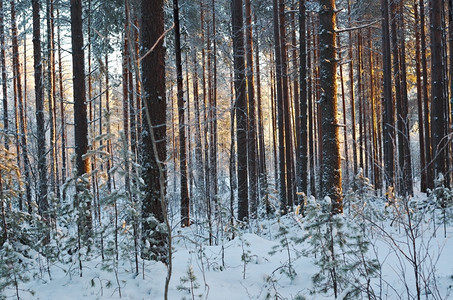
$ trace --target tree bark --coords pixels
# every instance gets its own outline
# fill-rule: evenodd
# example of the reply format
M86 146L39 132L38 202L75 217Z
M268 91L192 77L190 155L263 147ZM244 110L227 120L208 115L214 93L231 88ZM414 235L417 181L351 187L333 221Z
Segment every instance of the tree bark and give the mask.
M427 56L426 51L427 47L426 44L425 21L425 7L424 0L419 0L420 12L420 29L421 51L421 57L422 79L422 100L424 108L424 136L425 144L426 166L426 177L431 179L434 177L433 172L432 152L431 133L430 108L430 100L428 92L428 77ZM434 185L434 180L427 180L427 189L433 189Z
M342 198L341 165L339 142L339 130L337 118L336 73L337 60L336 59L336 35L335 31L336 27L335 4L335 0L320 0L321 8L319 12L320 20L320 68L321 78L320 82L322 92L320 102L322 113L322 142L323 146L322 179L323 183L322 196L324 197L328 196L331 200L333 214L342 213L343 209Z
M395 138L394 123L394 113L392 93L391 61L390 44L389 15L388 0L381 0L382 24L383 32L382 36L383 54L383 100L383 133L384 155L384 164L385 176L387 187L393 187L394 183L394 153L393 155Z
M432 84L431 89L431 120L432 146L434 166L434 175L436 179L441 174L445 175L446 168L445 161L446 160L444 148L446 144L444 137L445 137L445 133L444 94L444 81L442 61L442 35L441 12L443 5L443 0L430 0L431 18L431 80Z
M47 169L45 131L44 108L44 100L42 70L41 42L40 37L40 0L32 0L33 20L33 48L34 68L35 90L36 121L37 127L37 140L38 162L38 178L39 182L38 201L38 205L41 215L44 217L45 221L48 217L47 213L49 208L47 198Z
M5 32L4 25L5 21L4 16L4 10L3 1L0 1L0 52L1 74L2 91L3 117L3 130L7 135L9 132L8 99L7 86L6 59L6 55L5 51L6 47L5 40ZM4 144L7 151L9 148L9 143L7 138L4 138Z
M181 196L180 200L181 210L181 227L190 226L190 203L188 189L188 181L186 152L185 121L183 79L182 69L181 46L180 34L179 13L178 0L173 0L173 13L175 28L175 50L176 60L177 82L177 99L178 109L179 131L179 140L180 162L180 180Z
M350 90L349 88L350 95L351 115L352 137L352 142L353 154L352 152L353 160L353 172L354 176L357 175L358 170L357 153L357 147L356 124L356 116L354 90L354 75L353 60L354 62L353 55L353 46L352 31L348 31L349 43L348 51L349 55L349 70ZM349 27L352 27L351 14L351 9L350 0L348 0L348 23Z
M28 213L32 213L32 205L30 165L28 154L27 136L26 117L26 113L23 95L21 77L19 53L18 37L16 19L15 1L11 1L12 43L13 57L13 71L15 79L14 88L18 106L17 105L19 124L20 129L17 129L17 120L16 123L16 130L20 132L20 147L22 159L24 167L25 187L26 202L28 209ZM19 152L17 152L18 157L19 159Z
M308 121L308 103L309 99L307 97L307 67L306 30L306 13L305 0L299 0L299 43L300 73L299 77L300 85L299 103L300 109L299 113L300 131L299 157L300 161L300 191L306 195L309 195L308 186L308 127L307 129ZM303 207L303 198L297 203Z
M62 176L62 181L63 185L66 181L67 171L67 163L66 142L67 134L66 127L65 108L64 101L65 103L65 98L63 86L63 78L62 57L62 53L60 33L60 27L58 24L57 29L58 53L58 72L59 86L60 108L61 135L61 154L62 168L61 172ZM58 4L57 9L57 19L60 20L60 10ZM63 200L65 200L65 194L62 195Z
M290 210L292 210L295 201L296 195L295 181L294 174L293 139L292 128L291 123L292 115L290 107L290 100L288 78L288 62L286 34L285 8L285 4L284 0L279 0L279 20L280 38L281 60L280 68L281 66L283 105L285 149L286 178L287 198L287 205Z
M286 214L288 202L287 197L287 185L286 174L287 176L285 149L285 140L284 115L283 91L282 84L282 77L281 44L279 25L279 8L277 0L273 0L273 11L274 33L275 55L275 73L276 87L277 117L278 139L278 153L279 175L279 184L280 210L281 214Z
M232 0L232 25L233 43L234 65L234 80L236 100L236 119L237 157L238 201L238 219L243 222L248 221L249 217L248 186L247 153L247 109L245 75L244 42L242 0Z
M85 79L85 67L82 22L82 0L71 0L71 25L72 47L73 75L74 121L74 134L77 176L81 177L90 172L90 158L86 155L88 151L88 134L87 111ZM91 235L92 228L91 199L85 199L86 203L84 204L83 213L80 217L79 228L84 239L88 239ZM82 204L76 202L77 207ZM77 188L81 188L78 183Z
M256 144L256 107L255 102L254 81L253 66L254 68L253 59L253 41L251 5L250 0L245 0L245 26L246 44L245 42L246 60L247 95L248 103L248 138L247 138L249 182L249 197L251 218L257 218L258 209L257 176L257 166L256 164L257 160L256 151L257 153Z
M166 261L171 258L166 257L167 249L167 233L159 229L158 224L164 222L166 213L163 201L165 194L165 171L162 166L166 159L166 104L165 71L165 50L161 36L164 32L164 21L163 0L150 1L142 0L141 5L141 20L140 29L141 53L142 101L146 116L143 123L141 153L142 174L145 185L145 195L142 201L142 237L143 245L142 258ZM156 46L151 50L156 41Z

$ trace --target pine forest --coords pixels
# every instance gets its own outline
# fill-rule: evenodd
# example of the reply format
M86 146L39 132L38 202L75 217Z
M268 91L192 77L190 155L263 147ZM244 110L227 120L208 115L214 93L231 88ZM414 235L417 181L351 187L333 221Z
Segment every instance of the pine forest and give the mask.
M239 299L286 299L448 299L453 296L453 42L453 0L0 0L0 299Z

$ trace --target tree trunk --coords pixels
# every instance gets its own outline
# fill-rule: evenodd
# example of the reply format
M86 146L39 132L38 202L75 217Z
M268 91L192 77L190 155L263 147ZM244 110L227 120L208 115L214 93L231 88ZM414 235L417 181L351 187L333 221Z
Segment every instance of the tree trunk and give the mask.
M315 166L314 138L314 128L313 105L313 83L312 79L313 73L312 49L312 47L310 46L307 52L308 78L307 86L308 86L307 94L308 104L308 145L309 151L308 149L310 172L310 195L316 195L316 189ZM307 37L311 37L313 32L313 17L311 17L311 26L308 26L307 31ZM311 45L311 44L311 41L306 44Z
M299 0L299 43L300 73L299 77L300 85L299 103L300 109L299 113L300 131L299 157L300 161L300 191L306 195L309 195L308 186L308 127L307 129L308 121L308 101L311 100L307 98L307 72L308 64L307 66L306 31L306 15L305 0ZM297 203L303 207L303 198Z
M87 111L85 81L85 67L82 22L82 0L71 0L71 25L72 47L73 75L74 118L75 122L74 127L74 134L76 161L77 176L81 177L90 172L90 158L86 155L88 151L88 134ZM83 205L83 213L79 218L79 231L84 239L88 239L91 235L92 228L91 199L84 199L85 203L78 203L77 199L76 206ZM77 188L81 188L78 183Z
M449 127L447 131L450 135L453 135L453 0L449 0L448 3L448 47L450 52L449 55L449 62L448 62L450 69L449 68L450 86L450 99L449 97L450 105L450 122L448 125ZM446 156L450 158L450 164L449 168L450 172L450 187L452 187L453 179L453 172L451 171L453 168L453 159L451 158L453 155L453 138L450 138L450 154ZM447 107L448 109L448 103L446 103Z
M319 13L320 19L320 48L321 88L323 92L320 99L322 114L322 139L323 149L322 178L323 184L322 197L328 196L331 200L333 214L342 213L343 209L342 198L341 165L339 142L339 130L337 118L336 73L336 35L335 30L336 26L335 5L335 0L320 0L321 8Z
M166 104L165 71L165 50L161 36L164 32L164 0L149 1L141 0L141 20L140 29L141 52L142 100L143 106L145 110L146 118L143 123L141 153L142 174L145 185L145 195L142 201L142 238L143 244L142 257L148 259L152 258L166 262L171 257L166 257L167 251L167 233L159 229L158 224L165 222L165 171L162 166L166 159Z
M343 190L349 190L349 151L348 142L347 127L346 100L344 80L343 71L343 64L339 64L339 70L341 87L342 103L343 125L343 140L344 146L343 146L345 158L344 161L344 165L345 175L343 178ZM341 49L340 43L341 39L337 34L337 48ZM341 52L340 50L338 53L338 61L342 61Z
M441 12L443 3L442 0L430 0L431 18L431 80L432 84L431 91L431 118L432 146L434 166L434 178L438 178L439 174L445 175L446 168L445 161L446 160L444 148L446 144L445 138L445 133L444 94L444 81L442 61L442 35Z
M56 112L55 102L55 71L54 39L53 16L53 0L46 0L47 40L47 59L48 63L47 68L47 81L46 88L47 86L48 105L50 137L49 141L50 163L50 191L54 194L56 194L57 186L58 184L56 180L57 167L56 160L56 118L55 110Z
M420 8L420 31L421 49L421 53L422 83L422 101L424 105L424 136L425 144L426 166L426 177L431 179L427 181L427 189L433 189L434 185L433 176L434 178L433 169L432 155L431 132L430 109L430 101L428 93L428 76L426 47L425 20L425 7L424 0L420 0L419 4Z
M292 128L291 123L292 115L290 107L290 100L288 78L288 59L286 42L286 36L285 5L284 0L279 0L279 24L280 34L281 66L283 105L285 149L286 178L287 198L287 205L291 211L294 204L294 200L296 196L296 190L294 184L294 168L292 132Z
M66 181L67 172L66 141L67 136L66 129L65 107L64 104L65 98L63 86L63 78L62 57L62 53L60 33L60 25L58 25L57 28L58 53L58 70L59 86L60 108L61 135L61 142L62 168L61 172L62 176L62 183L64 184ZM57 19L60 20L60 13L59 6L57 6ZM61 199L65 200L65 195L63 194Z
M356 65L357 69L357 96L359 115L359 129L358 133L359 133L358 139L359 139L358 143L359 155L359 168L361 169L365 175L367 171L364 165L364 157L365 147L364 143L365 139L365 133L364 126L365 124L363 116L364 116L364 106L362 78L362 38L360 28L357 33L357 47L356 51L357 53L357 61Z
M40 0L33 0L32 4L33 14L33 48L34 68L35 90L36 119L37 129L37 139L39 187L38 196L38 205L40 212L44 219L48 221L48 215L47 186L47 171L45 131L44 108L44 99L43 88L42 67L41 46L40 33Z
M266 203L266 212L270 213L271 209L270 204L268 200L268 181L266 169L266 153L264 137L264 133L263 114L262 108L261 85L260 60L259 57L260 56L258 35L256 35L255 49L256 67L256 76L257 102L258 113L257 117L258 127L258 142L259 172L258 170L259 177L258 177L260 189L260 195L259 199L265 199ZM256 13L254 14L255 25L257 23Z
M407 81L406 58L405 34L404 15L403 13L404 9L403 1L401 1L399 7L400 45L401 53L400 51L401 58L400 62L401 66L401 85L402 90L401 107L401 111L398 115L401 122L402 134L402 144L403 155L402 172L403 176L402 180L403 192L404 195L413 195L413 184L412 167L410 147L410 127L408 115L408 96Z
M257 176L256 135L256 116L255 111L256 111L254 87L253 64L253 47L252 24L251 4L249 0L245 0L245 28L246 42L245 47L247 68L246 68L248 107L248 138L247 138L249 182L249 197L251 218L256 219L258 211Z
M247 105L246 96L245 73L244 44L243 19L242 0L232 0L232 25L233 43L234 65L234 76L236 103L237 157L238 201L238 219L243 222L247 222L249 218L248 204L249 206L248 197L247 142Z
M210 191L211 198L214 200L214 212L216 218L221 218L220 212L218 190L217 161L217 145L218 143L217 128L217 56L216 26L215 5L215 1L212 0L211 6L212 12L212 50L210 54L212 63L212 83L210 93L211 96L209 105L210 109L210 144L209 142L210 150L210 184L211 182Z
M287 185L286 174L287 176L285 149L285 140L284 115L283 91L282 84L281 40L280 36L279 23L279 9L277 0L273 0L273 12L274 32L275 54L275 73L276 83L277 117L278 139L278 143L279 151L278 149L279 173L279 186L280 208L281 214L286 214L288 202L287 199Z
M202 211L200 204L202 204L195 199L201 199L205 192L205 177L203 165L203 157L202 148L201 133L200 122L201 124L200 111L199 99L198 78L198 65L196 51L194 47L193 52L193 74L192 78L193 82L194 112L195 130L195 165L196 179L195 181L197 194L193 201L197 201L195 204L196 208L196 214L198 214Z
M188 191L188 184L186 151L185 122L183 81L182 66L181 49L180 34L179 13L178 0L173 0L173 13L175 28L175 48L176 60L177 82L177 93L179 129L179 140L180 162L180 180L181 196L180 200L181 208L181 227L190 226L190 203Z
M25 185L26 201L28 208L28 213L32 213L32 205L30 165L28 154L27 136L26 119L26 114L23 96L20 67L19 52L18 37L16 19L15 1L11 1L11 17L12 29L11 27L12 35L13 61L13 72L15 76L15 86L14 86L17 97L19 122L20 124L20 147L24 169ZM19 151L17 154L19 159ZM16 122L16 129L17 127L17 120Z
M6 61L6 51L4 23L5 22L4 15L4 10L3 1L0 1L0 52L1 74L2 91L3 117L3 130L7 135L9 132L8 100L7 85ZM6 150L9 150L9 143L7 138L5 138L4 143Z
M349 37L349 48L348 46L349 54L349 76L350 84L349 84L351 112L352 139L353 157L353 171L354 177L358 173L357 150L356 124L356 117L354 91L354 75L353 60L354 62L353 55L353 46L352 31L349 31L348 35ZM351 16L351 9L350 0L348 0L348 23L349 27L352 27Z
M393 187L394 183L394 144L395 140L394 121L394 113L392 93L391 61L390 44L389 15L388 0L381 0L382 21L383 35L382 33L383 57L383 91L384 89L383 98L383 133L384 155L384 164L385 176L387 187Z
M371 136L372 142L372 164L375 190L379 190L381 188L380 169L380 164L378 156L378 152L380 147L378 147L378 130L377 111L375 95L376 95L375 88L376 81L375 74L374 54L372 50L373 45L371 32L371 28L368 28L368 36L369 62L370 87L371 109L371 128L372 132Z

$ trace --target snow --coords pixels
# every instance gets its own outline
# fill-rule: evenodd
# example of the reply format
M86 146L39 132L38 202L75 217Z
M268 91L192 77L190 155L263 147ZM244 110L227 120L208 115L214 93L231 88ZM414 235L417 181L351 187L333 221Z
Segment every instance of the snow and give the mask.
M307 242L299 243L293 242L294 238L300 238L305 234L304 225L307 219L291 214L284 217L258 221L256 225L246 230L238 230L234 239L221 238L218 245L209 246L194 225L188 228L175 228L173 240L174 250L172 275L170 283L168 299L208 299L216 300L243 299L294 299L298 296L302 296L306 299L334 299L333 293L315 295L309 292L313 289L312 276L319 271L315 263L316 258L300 254L308 247ZM453 284L453 238L453 227L448 226L445 239L442 227L436 229L427 214L416 229L415 249L403 226L391 225L392 211L388 210L387 221L380 222L385 232L377 230L372 233L369 257L378 259L381 266L378 276L369 279L374 291L384 299L412 298L416 296L414 270L410 261L414 256L414 248L420 265L420 280L429 282L431 287L436 287L437 291L422 289L422 295L428 299L447 299ZM83 277L79 276L78 265L75 261L71 264L58 262L50 265L51 279L46 270L32 270L37 273L28 283L19 283L20 299L164 299L164 290L167 268L163 263L150 261L140 262L140 274L135 276L133 262L125 258L121 259L118 265L117 273L101 269L102 262L100 257L83 263ZM288 230L291 265L296 274L292 278L287 275L289 260L287 249L283 246L278 235L281 225ZM191 269L196 279L192 283L194 294L192 298L190 280L183 282ZM338 295L337 299L347 298L351 288L347 288ZM6 297L13 297L15 292L13 287L6 290ZM367 201L368 205L384 205L378 202Z

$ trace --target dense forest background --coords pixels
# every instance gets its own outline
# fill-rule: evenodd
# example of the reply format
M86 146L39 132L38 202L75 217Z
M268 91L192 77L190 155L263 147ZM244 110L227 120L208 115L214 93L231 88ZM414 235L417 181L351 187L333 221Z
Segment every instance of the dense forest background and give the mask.
M47 265L61 258L61 252L77 259L79 275L83 275L84 263L96 255L109 262L117 262L125 254L134 264L134 272L139 275L141 260L158 260L168 266L166 293L170 282L172 263L172 236L177 230L191 226L203 228L207 245L218 245L221 240L234 238L240 230L259 230L259 220L288 214L310 216L309 199L320 199L328 212L325 222L334 222L334 216L355 209L354 195L366 193L384 200L386 207L401 201L404 215L410 215L411 199L421 192L434 201L433 208L444 211L452 205L453 163L453 1L439 0L321 0L317 1L295 0L193 0L154 1L120 0L14 0L0 1L1 119L0 129L1 271L4 276L1 287L18 286L31 249L44 257ZM335 297L341 289L334 283Z

